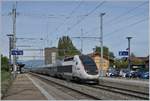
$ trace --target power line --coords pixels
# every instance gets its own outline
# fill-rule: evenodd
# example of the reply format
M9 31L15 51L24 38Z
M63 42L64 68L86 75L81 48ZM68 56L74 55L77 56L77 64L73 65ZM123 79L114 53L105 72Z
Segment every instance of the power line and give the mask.
M15 39L26 40L44 40L44 38L17 38Z
M117 20L117 24L116 22L115 25L122 22L127 21L133 18L134 17L139 17L137 15L133 15L126 18L126 20L118 21ZM90 30L85 32L84 34L86 34L93 31L98 29L100 27L96 27L92 29L90 29ZM109 26L113 24L114 26L113 22L112 24L109 24ZM140 14L142 14L141 12ZM138 15L139 15L139 14L138 13Z
M112 23L108 25L112 25L117 24L121 22L127 21L134 18L135 17L140 17L137 15L142 15L144 13L142 12L143 13L133 15L128 17L124 20L115 21L118 23Z
M71 15L66 18L67 19L68 19L75 13L78 8L79 10L79 8L83 2L82 0L72 11L70 14Z
M145 2L140 4L135 7L132 8L120 15L111 19L111 20L107 22L110 22L108 23L113 22L121 18L122 17L123 17L128 14L143 6L146 4L148 4L147 1Z
M60 16L61 17L65 15L56 15L58 16L51 14L47 15L43 14L33 14L33 13L31 14L27 13L29 14L21 13L20 14L21 16L34 17L35 18L36 17L43 18L47 17L45 18L58 18Z
M111 32L110 34L105 34L105 37L108 37L112 35L117 34L114 32L117 32L121 30L124 30L129 27L130 29L132 25L133 26L134 26L138 24L147 20L149 19L147 18L145 19L143 19L139 21L133 23L126 26L124 26ZM113 32L114 34L112 34Z
M95 11L107 1L102 1L104 2L101 2L93 9L84 16L82 16L84 17L79 20L74 24L70 27L69 27L69 31L70 30L80 23L84 20L86 20L84 19L90 15ZM66 33L68 30L66 31L64 32Z
M22 49L25 51L44 51L44 49Z
M69 18L73 16L72 15L76 12L77 8L78 10L81 5L83 1L81 1L71 12L68 17L66 17L65 21L57 27L56 28L57 31L61 26L65 24L66 20L71 19Z
M64 23L62 23L55 28L56 31L58 31L58 30L61 26L65 24L66 21L72 17L72 16L81 5L83 1L79 2L79 3L70 13L67 17L64 18L66 19L62 22ZM49 43L48 40L47 38L47 43ZM48 33L46 34L48 35ZM46 37L48 38L48 36ZM48 31L48 28L47 29ZM52 43L51 42L51 44L52 44Z
M132 9L130 9L122 14L116 17L114 17L112 20L109 21L107 21L109 23L109 26L111 24L114 24L110 22L114 22L114 21L117 21L118 22L117 20L120 19L126 15L134 11L135 10L145 5L145 4L147 4L147 2L144 2L145 3L140 4L133 8ZM93 30L96 30L99 29L99 27L95 27L96 28L90 29L89 31L86 32L84 34L90 33L89 32L92 32ZM137 15L134 15L126 18L128 21L131 18ZM123 21L126 21L126 20L123 20ZM120 22L119 22L120 23Z
M111 32L109 33L111 34L107 34L103 36L106 37L106 38L111 36L112 35L116 34L118 33L114 33L120 31L120 30L124 30L129 27L130 29L132 25L133 26L134 26L147 20L149 19L147 18L145 19L143 19L139 21L133 23L126 26L124 26ZM93 39L99 39L99 37L91 37ZM89 37L84 37L83 38L87 39L91 38ZM73 38L81 38L83 37L72 37ZM115 34L112 34L113 33Z
M70 38L74 38L81 39L79 38L88 39L100 39L100 37L72 37Z

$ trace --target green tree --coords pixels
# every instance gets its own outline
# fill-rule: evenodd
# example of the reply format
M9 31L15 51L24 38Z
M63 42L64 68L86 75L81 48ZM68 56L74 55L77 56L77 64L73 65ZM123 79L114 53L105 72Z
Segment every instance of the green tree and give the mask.
M11 74L9 67L9 61L7 57L2 55L1 56L1 91L2 95L5 95L9 88L9 86L10 86L12 81Z
M128 60L127 62L124 58L120 59L115 59L115 64L116 68L120 69L123 68L127 68L128 64Z
M108 59L109 55L109 51L108 47L104 46L103 47L103 51L104 57L105 55ZM101 50L101 47L96 46L95 48L95 52L99 52L100 54Z
M1 56L1 70L9 71L9 61L7 57L2 55Z
M113 52L109 52L109 58L114 59L115 57Z
M74 45L73 46L72 40L68 37L70 36L61 36L63 37L59 38L58 47L58 53L60 57L66 56L70 56L78 54L80 54L79 49L78 51Z
M115 65L114 62L115 57L113 52L109 52L109 66L112 67Z

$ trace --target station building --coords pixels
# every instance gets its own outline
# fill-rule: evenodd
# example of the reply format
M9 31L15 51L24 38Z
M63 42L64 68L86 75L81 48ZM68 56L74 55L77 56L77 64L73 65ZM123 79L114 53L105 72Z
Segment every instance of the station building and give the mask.
M92 57L93 60L95 61L97 68L103 70L104 74L103 72L104 75L109 68L109 63L110 65L109 58L109 57L104 55L103 58L103 63L102 68L100 68L101 64L100 66L101 62L101 57L100 53L96 52L92 52L94 53L88 54L91 58Z
M49 64L56 63L56 59L58 55L58 49L56 47L52 47L50 48L45 48L44 51L45 61L45 65Z

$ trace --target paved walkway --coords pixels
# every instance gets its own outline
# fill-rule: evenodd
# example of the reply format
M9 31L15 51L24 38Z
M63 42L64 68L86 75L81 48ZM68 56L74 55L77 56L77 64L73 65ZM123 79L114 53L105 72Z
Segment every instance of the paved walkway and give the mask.
M45 100L47 99L41 92L37 87L32 80L29 75L25 74L19 74L8 91L6 95L3 99L4 100Z
M118 78L112 78L104 77L101 79L106 81L113 82L117 82L125 84L134 85L143 86L144 87L148 87L149 85L149 80L136 80L132 79Z

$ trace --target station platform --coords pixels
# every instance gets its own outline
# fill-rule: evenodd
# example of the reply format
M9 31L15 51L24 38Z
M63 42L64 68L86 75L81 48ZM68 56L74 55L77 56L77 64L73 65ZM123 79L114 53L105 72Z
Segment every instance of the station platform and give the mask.
M137 86L148 87L149 85L149 80L143 80L133 79L123 78L119 78L107 77L103 77L99 80L102 81L106 81L119 83L123 83L124 84Z
M140 80L132 79L118 78L103 77L102 76L99 80L99 84L104 85L116 87L118 88L122 88L135 91L145 93L149 93L149 80Z
M25 74L18 74L16 78L13 82L12 84L8 90L7 94L4 96L2 100L47 100L47 99L41 91L37 86L38 85L35 85L30 76L31 75Z

